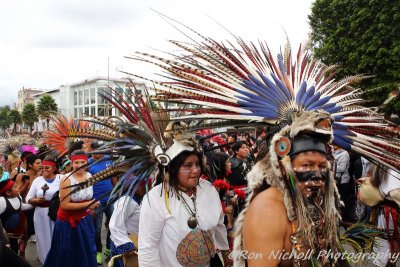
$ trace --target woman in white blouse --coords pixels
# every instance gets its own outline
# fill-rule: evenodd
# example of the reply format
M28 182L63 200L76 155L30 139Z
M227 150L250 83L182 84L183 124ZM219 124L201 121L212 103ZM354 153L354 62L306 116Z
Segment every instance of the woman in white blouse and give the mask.
M43 264L50 249L51 241L55 222L51 220L48 214L50 200L59 189L60 175L56 173L57 171L55 162L50 160L44 160L41 162L42 176L37 177L33 182L26 197L26 202L34 206L35 206L34 217L34 224L36 236L36 243L39 260Z
M90 209L100 206L98 201L91 205L93 196L93 190L92 186L71 194L74 185L85 182L91 175L86 170L85 165L87 164L88 158L83 151L77 150L72 153L71 158L73 172L65 175L60 182L59 190L60 198L60 206L58 211L50 250L43 266L48 267L97 267L96 256L96 250L94 236L94 227Z
M215 257L218 250L222 252L225 267L231 265L229 258L229 249L226 229L223 223L224 216L220 203L219 196L215 188L207 181L199 178L204 171L203 156L189 148L179 153L166 153L171 160L168 168L169 181L154 187L143 199L140 216L139 231L139 266L143 267L166 266L209 266L211 258Z

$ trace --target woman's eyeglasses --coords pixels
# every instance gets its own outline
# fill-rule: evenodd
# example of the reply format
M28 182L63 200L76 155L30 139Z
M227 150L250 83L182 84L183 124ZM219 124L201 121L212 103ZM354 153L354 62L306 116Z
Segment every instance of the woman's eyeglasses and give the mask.
M193 170L193 169L198 170L202 169L201 168L200 163L196 162L197 163L186 163L182 164L179 170L179 172L189 172Z
M43 170L50 170L54 167L50 166L42 166L38 169Z

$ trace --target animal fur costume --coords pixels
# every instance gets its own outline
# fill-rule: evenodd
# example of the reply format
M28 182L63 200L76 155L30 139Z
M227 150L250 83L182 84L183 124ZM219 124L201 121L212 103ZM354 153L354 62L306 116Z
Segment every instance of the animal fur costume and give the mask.
M290 141L296 137L304 134L313 135L327 143L330 142L332 137L331 120L329 113L322 111L302 111L304 112L294 113L294 118L292 124L283 128L280 132L274 135L271 141L269 152L265 158L256 164L247 176L249 186L252 192L248 197L245 208L239 216L235 224L235 233L234 250L233 255L240 256L244 250L242 234L244 220L251 201L255 198L257 194L270 187L274 187L282 192L288 220L291 222L297 220L297 230L294 234L297 238L300 244L304 244L307 248L316 250L315 255L318 255L318 248L315 247L316 241L314 220L298 186L296 180L292 186L289 174L294 175L294 171L292 167L289 155L281 157L277 155L276 147L283 137L288 137ZM339 252L339 246L338 228L340 217L337 207L339 206L339 195L333 176L329 170L329 178L325 185L325 192L323 196L322 208L325 223L323 226L324 240L330 240L326 244L326 250L330 249L335 252ZM244 266L244 258L236 257L234 266ZM293 186L297 193L292 194L292 187Z

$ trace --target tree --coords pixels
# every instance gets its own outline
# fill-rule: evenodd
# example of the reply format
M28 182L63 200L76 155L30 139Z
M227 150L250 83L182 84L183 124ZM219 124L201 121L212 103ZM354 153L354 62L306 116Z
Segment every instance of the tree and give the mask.
M21 117L21 116L18 110L14 109L9 112L9 118L11 123L13 123L13 133L17 132L16 131L16 128L17 124L21 123L22 122Z
M43 95L40 99L37 108L37 113L40 119L46 119L47 129L49 129L49 124L52 114L53 116L56 112L57 114L58 109L57 105L53 97L49 95Z
M373 105L381 104L388 96L391 91L398 90L400 79L400 1L387 0L383 1L377 0L316 0L313 4L309 22L312 31L310 37L312 47L316 57L321 59L327 65L337 64L341 67L338 73L339 78L360 73L375 76L363 82L361 86L368 89L375 88L367 96ZM393 112L400 114L400 100L398 96L385 106L385 111L389 114Z
M2 106L4 107L0 107L0 128L4 131L9 127L11 123L10 120L9 116L10 108L9 106Z
M30 128L30 133L32 130L34 122L36 122L38 121L38 117L36 111L35 105L30 103L24 106L22 114L22 118L23 122L27 124Z

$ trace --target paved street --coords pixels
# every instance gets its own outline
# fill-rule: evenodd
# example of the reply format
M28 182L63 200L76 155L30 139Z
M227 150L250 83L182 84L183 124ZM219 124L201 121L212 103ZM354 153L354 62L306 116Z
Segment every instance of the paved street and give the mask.
M26 253L27 259L32 266L33 267L43 267L37 259L36 244L33 242L29 242L28 245ZM368 267L375 267L375 265L373 265L371 261L368 261L363 264L357 264L359 265L353 264L353 266L356 266L361 267L359 266ZM105 228L103 226L102 236L103 240L105 240L106 232ZM102 267L106 267L108 265L105 263L103 263ZM400 261L398 261L396 265L400 267ZM103 241L103 245L105 244Z

